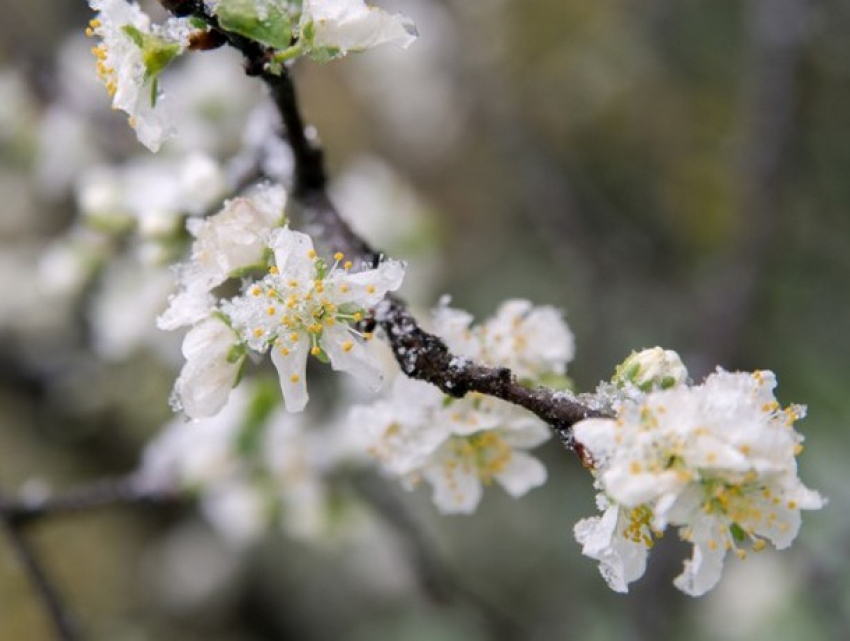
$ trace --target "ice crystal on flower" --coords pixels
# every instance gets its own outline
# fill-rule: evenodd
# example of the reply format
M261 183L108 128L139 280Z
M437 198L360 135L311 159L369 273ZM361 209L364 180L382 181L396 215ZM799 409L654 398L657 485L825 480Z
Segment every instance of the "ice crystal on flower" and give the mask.
M305 372L308 354L327 359L334 369L350 373L374 390L382 383L382 370L366 345L372 334L358 331L353 325L365 318L365 312L379 302L387 292L399 288L404 274L404 265L389 259L373 269L352 271L353 264L340 253L335 254L332 264L319 257L308 235L285 228L274 231L268 244L274 255L273 263L265 277L249 286L244 294L224 304L221 309L232 321L251 349L260 352L271 351L272 360L278 371L287 409L293 412L302 411L308 400Z
M362 0L305 0L301 20L301 32L307 43L313 57L322 60L344 55L351 51L360 51L383 44L392 44L405 48L415 40L418 34L414 24L409 18L396 14L390 14L376 7L369 6Z
M136 3L119 0L90 0L89 5L99 14L91 22L86 34L99 37L103 41L92 50L96 57L98 74L113 99L113 107L126 112L139 140L152 151L157 151L162 143L173 133L167 116L156 105L159 95L156 79L167 64L185 48L189 29L185 20L172 18L162 25L152 25L150 19Z
M693 555L674 584L686 593L697 596L711 589L719 581L724 560L730 549L743 558L747 541L756 552L769 542L779 549L789 546L799 531L801 509L817 509L825 505L821 496L805 487L797 476L796 457L802 449L802 438L793 428L794 422L805 414L801 406L780 407L774 396L775 378L771 372L731 373L719 370L696 387L682 385L620 402L616 419L588 419L575 425L574 436L591 456L598 485L610 505L607 510L620 510L618 518L639 509L647 518L645 525L655 531L663 531L668 525L677 526L681 537L694 545ZM612 559L622 558L615 537L607 547L601 544L602 521L592 520L580 527L586 554L601 561L604 575L614 589L625 589L625 582L611 579ZM640 539L649 546L652 539Z
M549 438L549 429L542 421L510 403L473 393L461 399L449 398L429 384L400 377L395 382L387 399L352 410L351 419L356 428L369 430L372 437L371 451L388 474L400 478L408 487L423 479L432 487L434 503L445 513L472 513L479 503L485 486L496 483L517 498L546 481L546 469L527 452ZM562 375L573 352L572 335L558 312L548 307L534 307L528 301L516 300L504 303L493 318L480 325L473 325L471 314L449 307L445 300L435 312L434 324L437 332L458 355L452 361L451 367L462 366L468 358L489 364L513 367L524 380L535 381L554 373Z

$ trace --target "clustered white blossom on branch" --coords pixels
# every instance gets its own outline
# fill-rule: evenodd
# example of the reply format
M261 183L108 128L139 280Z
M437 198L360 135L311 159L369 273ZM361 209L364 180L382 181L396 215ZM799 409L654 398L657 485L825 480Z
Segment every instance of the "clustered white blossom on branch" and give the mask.
M800 509L821 509L825 499L802 484L797 474L796 458L802 450L802 438L792 426L805 415L805 408L795 405L783 409L772 394L777 382L772 371L730 373L719 369L698 386L684 383L684 367L676 354L656 348L627 359L619 380L626 386L647 391L614 398L615 417L587 419L574 426L575 439L587 451L599 491L598 504L604 515L581 521L574 530L585 554L600 561L600 570L611 588L621 593L644 572L648 550L669 525L678 527L680 538L693 544L693 556L674 584L687 594L699 597L719 582L725 556L731 551L744 559L747 548L760 552L769 540L777 549L788 547L797 535L801 524Z
M321 456L333 439L361 443L383 471L409 488L425 481L440 512L472 514L482 500L484 487L495 483L516 498L547 481L546 468L529 452L556 432L575 449L592 473L602 515L583 519L574 534L612 589L622 592L643 574L652 543L670 526L694 549L675 585L692 596L704 594L718 582L727 553L789 546L800 530L800 510L821 508L826 501L799 481L796 461L802 441L793 424L805 414L802 406L781 407L774 396L775 378L772 372L732 373L719 370L695 386L676 352L657 347L631 354L594 393L575 396L566 369L575 352L573 335L559 310L520 299L507 300L483 323L442 301L431 318L432 335L413 327L438 352L451 355L445 367L456 373L478 365L524 392L546 389L543 402L581 403L582 421L559 422L555 412L533 414L506 395L447 389L409 377L429 354L393 344L398 363L387 364L373 338L386 338L374 325L389 322L386 309L405 276L406 263L365 251L345 256L346 248L368 246L355 235L346 236L346 247L322 247L324 218L309 221L312 237L294 227L286 209L305 204L298 164L322 159L291 112L278 105L287 127L296 176L271 175L268 166L287 167L277 149L276 163L260 163L266 178L234 195L215 214L203 215L233 181L216 162L194 155L191 184L175 187L170 206L190 216L185 225L191 239L188 259L174 269L177 286L157 324L166 331L188 328L181 347L185 361L174 387L173 406L192 422L174 422L148 449L142 473L152 482L197 491L211 519L228 527L237 539L249 539L284 505L291 531L307 533L318 520L327 472L346 457ZM102 40L95 49L99 76L113 96L113 106L128 113L140 141L155 152L174 129L164 110L169 94L159 88L160 74L177 57L205 40L233 45L245 55L249 74L262 76L277 100L287 100L288 66L301 56L322 62L385 43L406 47L417 37L412 20L354 0L169 0L162 3L177 16L155 26L137 5L120 0L89 0L97 13L88 33ZM344 399L350 410L334 415L334 429L317 430L309 424L308 402L307 365L310 355L366 385L372 395ZM79 197L90 218L129 207L117 176L90 176ZM258 417L254 376L248 367L267 354L276 369L281 394ZM245 140L270 138L275 128L264 119L261 132ZM351 235L331 205L323 214ZM309 187L324 191L324 176ZM384 378L392 382L376 397Z

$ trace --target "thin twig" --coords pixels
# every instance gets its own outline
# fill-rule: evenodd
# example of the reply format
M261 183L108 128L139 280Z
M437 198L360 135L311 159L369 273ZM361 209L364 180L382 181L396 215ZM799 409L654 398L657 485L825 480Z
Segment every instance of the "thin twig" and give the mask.
M142 478L134 475L114 479L101 479L88 484L73 488L58 494L50 494L42 497L0 500L0 516L13 527L20 528L49 516L65 515L118 505L157 505L180 502L179 493L150 487Z
M5 500L4 496L0 493L0 521L11 544L12 548L49 616L54 630L56 639L60 641L78 641L81 637L72 616L66 607L57 589L37 557L35 552L25 538L22 531L22 523L13 517L14 511L5 509L8 505Z

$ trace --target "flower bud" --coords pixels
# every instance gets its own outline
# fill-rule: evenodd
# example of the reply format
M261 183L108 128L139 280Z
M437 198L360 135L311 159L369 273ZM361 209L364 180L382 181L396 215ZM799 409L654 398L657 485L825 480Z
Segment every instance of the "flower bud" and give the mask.
M688 375L687 370L678 354L671 350L664 350L660 346L633 353L618 366L612 379L613 383L619 387L625 387L630 384L645 392L655 389L668 389L684 383Z

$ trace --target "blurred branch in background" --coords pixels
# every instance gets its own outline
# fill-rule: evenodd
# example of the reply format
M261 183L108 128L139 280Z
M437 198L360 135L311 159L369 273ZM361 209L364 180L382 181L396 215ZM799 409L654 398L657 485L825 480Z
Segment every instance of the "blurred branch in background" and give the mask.
M705 281L697 290L701 321L697 340L706 362L735 362L745 326L752 321L753 309L772 249L780 232L777 217L783 201L783 185L796 161L791 151L793 138L798 135L796 118L800 101L801 67L807 41L811 0L752 0L746 4L747 56L743 63L738 139L741 143L738 161L734 164L739 196L736 231L730 243L707 265ZM781 250L773 259L781 260Z

